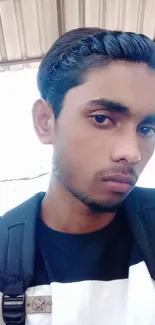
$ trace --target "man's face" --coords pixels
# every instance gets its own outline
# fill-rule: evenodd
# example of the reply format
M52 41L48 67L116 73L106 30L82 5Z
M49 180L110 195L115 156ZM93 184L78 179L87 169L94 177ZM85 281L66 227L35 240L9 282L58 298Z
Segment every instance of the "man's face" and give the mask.
M133 188L143 170L153 153L155 145L155 72L144 64L140 63L118 62L109 63L106 67L97 68L87 73L84 83L77 87L71 89L66 95L61 113L56 123L55 135L53 144L54 148L53 166L55 174L61 183L75 196L89 206L101 208L107 210L117 206Z

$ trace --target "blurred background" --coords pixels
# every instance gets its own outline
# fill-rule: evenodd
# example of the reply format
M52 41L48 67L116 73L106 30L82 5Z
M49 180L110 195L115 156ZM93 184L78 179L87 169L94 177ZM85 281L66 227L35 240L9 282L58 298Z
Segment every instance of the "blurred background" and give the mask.
M28 198L37 192L46 190L48 184L49 172L51 168L52 152L51 147L41 145L37 139L34 132L31 117L31 110L33 103L39 96L36 85L36 78L37 68L43 56L55 40L65 32L71 29L84 26L127 31L132 31L145 34L153 39L155 31L155 0L0 0L0 215ZM148 187L155 187L155 154L144 171L138 183L139 186Z

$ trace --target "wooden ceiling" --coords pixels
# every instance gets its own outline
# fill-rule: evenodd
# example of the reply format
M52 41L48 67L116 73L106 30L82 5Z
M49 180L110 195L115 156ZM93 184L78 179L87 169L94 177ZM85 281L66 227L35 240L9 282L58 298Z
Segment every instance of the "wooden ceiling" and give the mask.
M42 57L56 39L66 31L79 27L87 26L100 27L108 29L117 29L125 31L133 31L145 34L152 38L154 37L155 23L155 0L0 0L0 71L21 69L27 67L37 67Z

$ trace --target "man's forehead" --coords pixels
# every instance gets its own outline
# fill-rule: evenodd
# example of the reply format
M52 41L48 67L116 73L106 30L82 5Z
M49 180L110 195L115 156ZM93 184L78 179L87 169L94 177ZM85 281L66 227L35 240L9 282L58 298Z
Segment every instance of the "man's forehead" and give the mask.
M126 62L120 61L116 61L108 64L105 67L95 68L88 72L85 79L85 83L89 86L97 87L103 87L107 90L111 90L114 94L118 88L120 91L120 86L124 85L124 88L128 83L128 87L133 88L132 90L134 90L136 86L140 88L151 89L155 90L155 70L150 68L147 64L143 63ZM112 88L113 84L116 86Z
M122 75L124 78L124 72L129 78L129 76L132 80L133 74L138 75L142 75L146 73L148 74L149 72L149 77L155 77L155 69L154 69L150 67L144 62L135 62L119 60L111 61L110 61L105 65L98 67L95 68L95 67L89 70L85 73L85 80L91 79L92 77L97 76L100 74L111 75L111 74L116 75L120 78Z
M129 108L131 112L135 112L139 115L146 116L155 113L155 70L150 69L146 64L142 63L138 63L124 62L119 61L117 62L111 63L105 67L101 68L95 68L89 73L87 75L83 83L78 86L71 89L66 96L72 104L77 107L84 105L84 103L103 98L119 103Z

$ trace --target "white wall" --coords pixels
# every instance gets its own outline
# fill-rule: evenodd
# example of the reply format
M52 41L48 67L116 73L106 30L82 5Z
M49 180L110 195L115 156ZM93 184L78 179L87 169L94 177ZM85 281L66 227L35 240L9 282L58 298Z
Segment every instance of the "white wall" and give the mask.
M0 74L0 215L9 209L15 206L37 192L46 190L48 182L49 175L37 178L33 180L2 182L2 180L9 179L16 179L36 176L47 172L51 170L52 148L53 147L41 145L37 138L33 129L31 114L31 111L33 103L39 96L36 86L36 69L28 70L14 72L6 72Z

